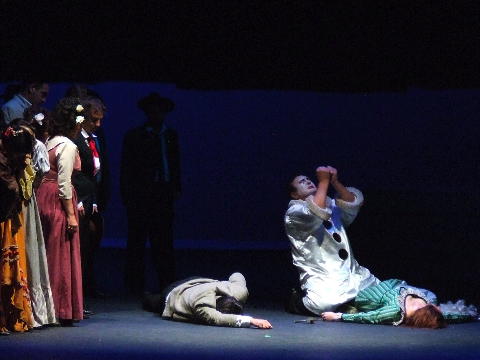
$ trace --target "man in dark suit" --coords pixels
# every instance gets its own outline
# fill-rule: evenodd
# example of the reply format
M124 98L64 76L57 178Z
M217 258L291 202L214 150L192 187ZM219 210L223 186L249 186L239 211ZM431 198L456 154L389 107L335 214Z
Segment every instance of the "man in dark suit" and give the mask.
M172 129L166 127L164 121L167 114L173 110L174 104L171 100L161 97L158 93L153 93L138 102L138 107L145 112L147 121L141 126L128 131L124 137L121 166L121 194L123 202L127 209L128 227L127 254L127 263L125 276L126 286L131 294L142 294L144 287L144 252L147 238L150 242L152 259L158 275L159 288L162 289L173 281L175 277L174 269L175 265L174 259L173 236L174 201L180 193L180 159L177 133Z
M73 171L72 181L78 196L79 225L81 245L83 290L86 296L97 296L101 294L96 287L94 272L94 256L100 245L103 233L103 218L101 214L105 208L108 196L108 164L104 137L100 127L104 114L104 104L97 98L87 98L85 102L85 119L82 124L82 130L74 141L77 146L81 160L81 171Z

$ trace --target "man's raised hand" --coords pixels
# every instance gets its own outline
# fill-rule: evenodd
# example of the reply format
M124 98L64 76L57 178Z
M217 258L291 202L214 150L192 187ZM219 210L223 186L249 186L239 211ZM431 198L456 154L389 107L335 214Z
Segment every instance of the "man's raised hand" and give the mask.
M316 175L319 182L329 182L330 180L330 170L328 166L318 166L316 170Z
M331 176L330 175L330 180L331 184L334 184L338 182L338 172L336 168L329 166L326 167L330 170L329 171Z

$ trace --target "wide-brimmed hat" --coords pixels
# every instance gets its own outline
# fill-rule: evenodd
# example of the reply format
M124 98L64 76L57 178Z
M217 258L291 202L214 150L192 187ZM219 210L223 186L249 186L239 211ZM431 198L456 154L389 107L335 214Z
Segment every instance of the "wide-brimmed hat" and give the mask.
M147 96L142 98L138 101L137 105L141 110L145 111L148 106L151 105L155 105L159 106L162 111L165 112L170 112L174 109L175 105L173 101L167 98L161 96L157 93L156 92L152 92Z

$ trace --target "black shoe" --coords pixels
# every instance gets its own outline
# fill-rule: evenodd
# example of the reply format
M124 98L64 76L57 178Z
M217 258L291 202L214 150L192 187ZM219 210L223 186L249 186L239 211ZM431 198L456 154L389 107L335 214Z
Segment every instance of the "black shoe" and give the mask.
M59 319L60 326L65 327L72 327L74 326L73 321L72 319Z
M299 295L298 296L298 291L294 288L292 288L285 298L284 305L284 310L289 313L295 314L297 313L295 303Z
M84 309L83 312L83 318L86 319L91 318L89 317L94 315L94 312L90 310Z

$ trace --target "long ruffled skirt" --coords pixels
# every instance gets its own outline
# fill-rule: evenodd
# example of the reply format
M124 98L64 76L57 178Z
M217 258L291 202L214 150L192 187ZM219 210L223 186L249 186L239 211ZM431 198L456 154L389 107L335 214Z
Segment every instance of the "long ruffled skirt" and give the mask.
M0 224L0 243L1 247L0 282L0 332L16 331L21 332L29 330L33 326L33 322L27 277L27 271L25 245L25 232L23 214L21 213L14 219L8 219Z
M50 283L49 276L45 245L42 229L35 193L34 192L24 208L26 236L26 248L28 271L28 283L32 307L34 323L34 327L37 327L48 324L52 324L56 322L54 305Z

